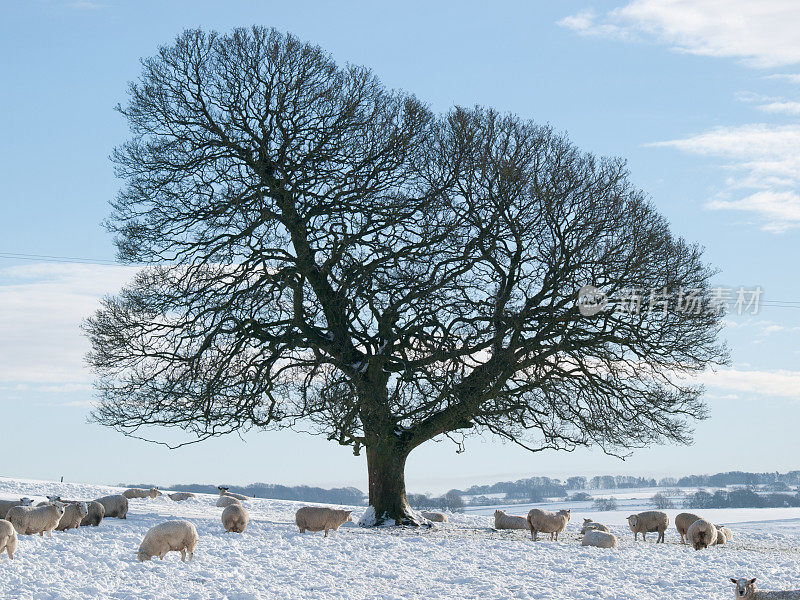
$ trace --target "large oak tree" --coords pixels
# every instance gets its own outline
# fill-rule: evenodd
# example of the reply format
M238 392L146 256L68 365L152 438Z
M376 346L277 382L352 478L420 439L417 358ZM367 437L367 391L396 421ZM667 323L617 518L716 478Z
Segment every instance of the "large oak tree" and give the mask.
M705 416L700 390L686 377L726 358L717 340L720 314L703 299L713 272L703 263L700 249L672 235L666 221L629 181L622 161L594 158L548 128L491 110L457 108L439 117L413 96L387 90L367 68L338 66L323 50L267 28L251 28L224 35L189 30L146 61L121 110L133 134L112 156L124 184L109 220L122 260L146 265L131 284L104 304L86 324L99 395L93 418L133 436L143 426L178 427L197 439L254 428L308 427L367 456L370 501L379 522L417 523L405 497L404 468L409 452L424 442L447 435L461 445L464 434L488 432L534 451L596 445L615 455L660 441L689 442L689 421ZM619 310L621 299L632 290L657 290L660 297L699 297L691 310L643 293L640 310ZM590 283L611 299L604 309L584 316L576 305L576 291Z

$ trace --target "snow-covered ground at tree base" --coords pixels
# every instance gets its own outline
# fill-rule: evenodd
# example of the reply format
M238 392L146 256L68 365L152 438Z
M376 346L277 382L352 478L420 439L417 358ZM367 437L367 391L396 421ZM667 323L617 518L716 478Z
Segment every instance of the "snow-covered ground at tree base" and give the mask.
M364 529L349 523L325 539L321 534L300 534L294 523L294 512L305 503L256 499L246 502L252 518L245 534L224 533L220 522L221 508L214 507L216 496L199 495L197 499L176 503L166 497L131 500L127 520L105 519L98 528L84 527L48 537L20 536L16 559L0 559L0 599L65 600L112 599L124 600L173 599L253 600L258 599L510 599L729 599L733 590L728 577L757 577L763 589L800 589L800 509L742 509L705 511L714 521L731 525L736 538L726 545L697 552L681 544L673 525L667 533L667 543L656 545L654 533L644 542L635 542L623 523L628 511L602 513L573 509L572 520L561 540L532 542L525 531L493 531L492 507L481 507L481 513L450 514L450 522L431 529L404 528ZM137 562L134 554L146 531L159 521L186 518L196 525L200 538L193 562L183 564L178 553L169 553L164 561ZM114 487L0 478L0 498L11 499L26 496L42 500L46 494L58 494L65 498L89 499L120 491ZM621 541L616 550L580 547L578 532L584 515L609 524ZM513 507L507 512L521 514L528 508ZM367 509L353 506L356 519Z

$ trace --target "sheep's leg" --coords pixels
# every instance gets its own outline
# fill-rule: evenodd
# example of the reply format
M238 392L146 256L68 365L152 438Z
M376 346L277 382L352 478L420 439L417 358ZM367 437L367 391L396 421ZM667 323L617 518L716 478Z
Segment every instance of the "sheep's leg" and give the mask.
M642 532L643 537L643 541L646 541L646 532Z
M186 550L183 548L180 549L181 556L181 560L182 562L186 562Z
M329 532L328 528L325 528L324 533L324 537L328 537L328 530Z

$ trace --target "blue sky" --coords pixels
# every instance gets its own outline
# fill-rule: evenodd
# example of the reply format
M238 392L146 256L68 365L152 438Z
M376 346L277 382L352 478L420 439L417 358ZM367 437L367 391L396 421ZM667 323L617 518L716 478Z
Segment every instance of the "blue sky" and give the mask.
M5 1L0 4L0 52L3 58L0 106L0 407L3 417L3 447L18 447L0 475L99 482L270 482L365 486L365 459L319 438L293 433L250 433L170 451L85 422L92 396L90 376L81 363L87 345L76 328L103 294L113 293L131 276L132 268L113 266L113 243L101 225L118 184L106 157L127 136L126 124L112 107L125 100L126 84L138 75L139 61L189 26L221 30L252 24L272 26L323 46L337 61L370 65L388 86L412 91L438 112L459 105L483 104L552 125L588 151L628 158L633 181L648 192L678 233L707 247L707 259L720 269L720 286L761 286L765 303L758 315L732 316L724 334L732 349L732 367L704 375L711 418L697 425L697 442L691 447L666 446L639 451L624 463L595 451L531 454L488 438L471 440L460 456L449 442L432 443L412 453L406 478L411 491L439 491L474 482L542 475L617 473L664 475L739 469L768 471L798 468L800 411L800 285L797 265L800 207L800 5L791 1L638 0L633 2L372 3L284 2ZM100 263L18 260L6 253L92 258Z

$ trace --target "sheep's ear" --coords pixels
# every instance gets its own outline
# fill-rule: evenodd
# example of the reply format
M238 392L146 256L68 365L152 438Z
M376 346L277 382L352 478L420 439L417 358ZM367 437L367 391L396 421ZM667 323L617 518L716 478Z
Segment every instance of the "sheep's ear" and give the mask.
M738 584L738 580L734 578L730 578L730 581L735 584Z
M756 578L753 578L749 580L750 585L751 584L755 582L756 580Z

